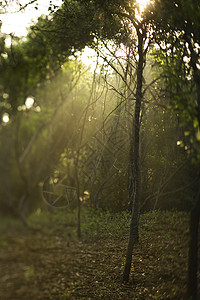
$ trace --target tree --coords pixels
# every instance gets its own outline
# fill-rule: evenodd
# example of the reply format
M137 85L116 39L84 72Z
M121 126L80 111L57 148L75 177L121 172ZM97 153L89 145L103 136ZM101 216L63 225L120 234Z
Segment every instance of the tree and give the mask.
M123 280L128 282L131 267L133 247L135 243L137 243L139 238L138 227L139 227L140 203L141 176L140 171L140 133L140 120L141 108L143 96L143 74L145 63L148 46L145 50L145 43L147 39L146 24L135 22L135 19L133 23L136 29L138 41L137 48L138 57L137 70L136 96L135 109L135 114L133 124L133 135L131 140L130 155L130 170L129 193L129 200L131 204L132 217L131 218L130 230L129 241L127 251L126 262L123 275Z
M127 261L123 277L124 282L128 280L131 265L133 245L137 242L139 237L138 233L140 192L140 161L139 156L140 134L140 122L141 106L143 95L143 74L148 46L144 45L147 40L147 26L145 23L138 21L135 15L136 4L128 1L83 1L64 1L62 7L54 15L50 20L46 19L44 25L38 29L49 37L49 39L56 41L56 45L59 45L56 50L65 55L82 49L87 45L95 48L97 45L96 41L100 40L104 42L110 40L119 46L129 47L133 43L139 57L136 63L136 83L135 91L130 92L135 100L135 109L133 122L131 131L130 156L129 200L132 213L132 219L130 229L130 234L127 255ZM130 63L129 68L135 68ZM132 37L132 29L134 33ZM127 85L125 78L123 79Z
M199 20L200 14L200 9L198 1L187 1L187 3L181 1L155 1L155 12L153 25L153 29L157 34L156 42L159 44L162 50L161 55L161 67L162 67L172 104L174 108L180 115L182 125L186 127L185 136L190 137L185 141L186 149L190 149L189 154L196 163L199 169L200 153L199 138L200 130L200 72L199 68L200 50L199 52L200 44L199 36L200 24ZM197 299L197 279L198 245L198 231L200 215L200 185L199 185L195 202L191 211L190 226L190 239L189 250L188 273L188 298Z
M68 143L74 129L72 123L77 129L76 121L79 119L72 116L78 112L70 108L72 107L74 89L80 77L80 67L77 62L73 62L63 65L59 73L53 68L57 63L53 64L50 55L45 51L47 47L41 51L38 42L32 36L31 40L14 45L12 49L7 49L8 56L2 58L0 70L4 70L1 77L1 95L8 95L3 101L7 104L10 117L8 124L2 124L1 132L2 150L3 165L7 166L6 171L8 179L6 184L2 185L2 195L1 205L4 211L9 210L20 216L24 223L26 223L24 215L29 214L34 208L36 204L34 197L40 199L40 183L55 166L61 154ZM30 94L33 100L32 107L28 107L26 100ZM6 147L11 143L10 156L6 155ZM16 75L13 71L13 66L16 67ZM17 56L17 66L15 66L15 59ZM12 198L8 191L12 190ZM68 122L65 121L68 114ZM5 138L5 132L7 132L7 136ZM7 138L7 143L3 142ZM7 79L12 78L12 81Z
M188 158L187 151L184 150L185 145L180 142L189 139L184 134L185 129L180 127L181 120L177 115L170 107L171 100L165 87L165 80L162 75L160 68L155 66L153 58L148 56L145 71L145 80L150 77L148 81L152 83L148 90L145 90L144 100L146 103L142 118L141 131L141 174L142 186L146 187L141 192L141 208L143 212L150 209L170 209L175 208L179 210L189 210L191 207L191 198L195 196L196 180L196 169L192 163ZM182 144L177 147L177 141ZM155 51L153 45L151 51Z

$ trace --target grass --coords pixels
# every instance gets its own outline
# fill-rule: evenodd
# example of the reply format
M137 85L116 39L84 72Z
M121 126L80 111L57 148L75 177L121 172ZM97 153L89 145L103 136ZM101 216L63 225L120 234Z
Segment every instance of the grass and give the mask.
M184 299L186 286L188 240L188 222L189 216L185 213L173 211L154 211L141 215L140 222L140 243L134 247L130 282L124 286L121 281L124 266L130 221L130 215L126 212L119 214L112 214L108 212L96 211L85 209L82 213L82 234L83 238L80 242L76 238L77 211L58 211L54 213L37 211L29 217L28 222L31 227L37 229L34 231L24 230L21 224L15 220L0 220L5 231L1 231L0 242L0 262L2 266L0 274L4 288L0 292L0 298L5 299L48 299L142 299Z
M114 235L122 235L126 233L129 227L130 218L130 214L128 212L124 212L116 214L112 214L109 212L104 212L100 210L97 211L89 209L83 209L81 216L81 225L82 233L83 237L107 236ZM77 210L66 211L62 211L56 210L53 213L48 211L42 212L39 210L34 213L29 217L28 222L29 226L37 230L42 230L43 233L48 234L62 234L67 235L71 237L75 237L76 233L77 215Z

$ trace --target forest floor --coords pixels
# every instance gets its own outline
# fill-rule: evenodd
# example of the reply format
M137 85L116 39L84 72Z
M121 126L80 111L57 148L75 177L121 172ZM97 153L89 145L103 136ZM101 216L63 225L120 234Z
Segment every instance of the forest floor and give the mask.
M133 263L130 281L126 284L122 283L122 276L128 238L128 228L127 223L120 232L113 232L112 221L114 225L121 223L113 217L105 217L107 231L98 231L100 222L94 225L94 219L84 227L83 239L79 242L69 231L70 225L72 230L73 225L64 223L54 231L55 221L48 222L41 228L41 222L36 231L10 225L0 229L0 300L42 300L51 299L55 300L74 299L155 299L184 299L186 291L188 240L188 215L180 212L162 212L158 211L147 214L141 217L140 236L140 242L133 250ZM68 227L68 232L64 226Z

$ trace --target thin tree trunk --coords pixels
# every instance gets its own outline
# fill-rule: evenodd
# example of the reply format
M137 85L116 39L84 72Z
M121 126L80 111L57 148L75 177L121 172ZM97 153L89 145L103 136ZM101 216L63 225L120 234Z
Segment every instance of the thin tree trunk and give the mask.
M75 175L76 181L77 197L77 209L78 207L77 216L77 236L79 240L81 237L81 209L80 192L80 187L79 170L79 161L80 151L79 148L76 154L75 161Z
M140 174L140 157L139 153L140 137L140 117L142 94L143 77L144 59L145 59L143 49L143 36L142 29L138 28L137 32L138 36L138 51L139 59L137 67L137 79L136 96L135 113L133 125L133 136L131 140L130 149L130 167L129 190L129 202L131 206L132 210L129 239L127 250L125 267L123 274L123 281L127 282L129 279L132 261L132 254L134 245L138 242L139 238L139 234L138 230L139 224L139 217L140 195L140 187L141 183Z
M200 181L199 184L199 190L196 198L196 202L191 212L190 219L190 228L189 232L190 238L189 245L188 266L188 274L187 291L187 295L188 299L195 300L199 299L198 298L197 289L198 284L197 280L198 262L198 232L200 216Z
M84 131L89 107L92 95L93 87L92 88L91 93L89 98L88 99L88 103L86 108L83 113L83 122L80 133L80 138L78 148L75 159L75 175L76 179L77 195L77 206L78 210L77 217L77 235L80 240L81 236L81 202L80 198L81 194L80 189L80 182L79 169L80 155L80 151L82 144ZM94 83L95 77L95 73L93 79L93 85Z
M24 192L19 201L18 206L18 210L17 208L18 214L19 216L25 226L28 226L23 210L25 203L26 205L30 194L29 182L27 177L24 171L20 162L19 145L19 135L20 125L21 119L18 117L17 119L15 136L14 139L15 155L18 171L24 185Z

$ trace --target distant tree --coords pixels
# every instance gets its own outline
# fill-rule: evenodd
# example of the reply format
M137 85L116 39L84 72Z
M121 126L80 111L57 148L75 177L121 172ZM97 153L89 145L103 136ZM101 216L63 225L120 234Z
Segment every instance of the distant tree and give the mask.
M179 115L182 124L185 128L185 135L187 138L184 142L188 153L200 170L199 166L200 160L200 70L199 66L200 56L200 40L199 36L200 26L200 7L198 1L187 1L187 3L180 0L174 1L164 1L155 1L155 7L154 16L152 16L152 27L156 34L155 39L161 50L158 54L157 62L160 63L160 67L163 69L163 73L166 79L166 84L173 108ZM189 261L188 272L188 298L197 299L197 277L198 255L198 232L200 213L200 185L199 183L196 198L193 208L191 212L190 227Z
M27 73L21 73L21 79L13 77L12 84L12 86L16 86L19 92L11 103L11 98L7 96L10 110L10 118L7 124L2 123L2 127L0 133L0 137L2 144L2 162L6 169L7 185L3 184L1 190L2 194L1 206L14 211L16 215L20 215L25 224L24 212L28 215L36 205L35 200L40 198L39 191L42 180L50 173L58 162L59 158L67 144L73 142L70 138L77 129L77 122L80 115L76 106L73 107L74 90L80 77L80 68L76 62L74 62L63 65L62 71L54 73L49 66L45 67L43 71L39 71L39 59L34 68L35 73L33 72L30 52L29 51L30 64ZM31 90L31 94L34 99L33 106L27 107L26 98L29 94L23 90L23 83L26 79ZM9 66L9 57L7 57L5 73L2 73L1 82L6 82L6 79L13 76L13 70ZM6 91L8 95L12 94L12 87L8 84L1 84L2 94ZM11 145L10 151L11 155L7 156L6 149L7 145ZM20 66L23 65L24 55L18 61ZM28 45L30 45L30 50L33 50L31 43L26 46L28 52ZM81 102L83 99L79 103L79 110L81 107ZM76 134L74 134L74 141L76 138ZM23 42L22 49L25 47ZM18 46L20 52L20 43ZM10 192L12 189L12 198ZM4 135L7 131L7 136Z
M138 236L140 189L141 182L140 175L140 156L139 152L140 138L140 121L141 107L143 95L143 74L148 46L147 42L149 38L148 26L145 22L137 20L136 13L136 2L124 1L69 1L65 0L61 8L54 13L52 18L46 18L42 26L35 26L35 30L37 30L44 34L48 39L54 43L56 52L66 56L74 53L78 50L82 50L86 45L97 49L97 40L106 41L113 41L117 46L123 45L128 48L132 43L134 50L138 54L138 58L134 67L129 65L130 68L136 68L136 74L135 89L131 96L135 101L135 108L132 129L131 127L130 160L129 199L132 212L132 217L129 242L127 254L127 260L123 277L124 281L128 281L131 265L133 245L138 241Z

